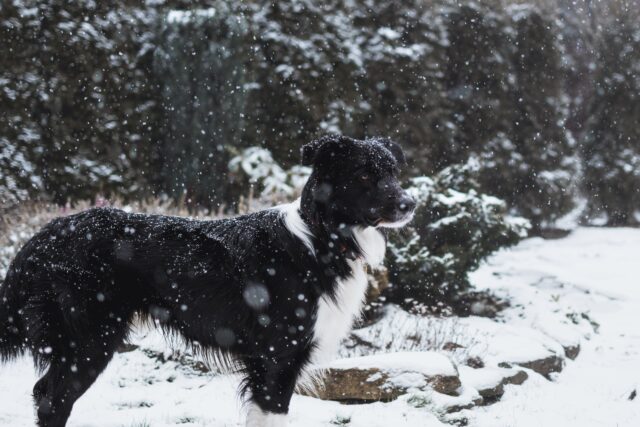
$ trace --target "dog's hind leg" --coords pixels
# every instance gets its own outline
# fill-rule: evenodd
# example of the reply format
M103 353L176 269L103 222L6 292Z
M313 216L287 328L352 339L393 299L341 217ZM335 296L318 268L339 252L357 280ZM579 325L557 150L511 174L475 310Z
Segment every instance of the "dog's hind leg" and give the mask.
M89 326L81 332L72 333L71 329L58 329L61 335L47 350L49 354L45 362L48 368L45 374L34 386L33 395L37 413L37 422L40 427L64 427L76 400L82 396L107 366L118 346L122 343L127 331L127 324L114 319L110 321L106 318L100 326Z
M64 427L76 401L94 382L107 365L113 354L84 354L78 357L64 358L64 362L59 360L52 361L45 375L34 385L33 395L37 413L37 424L41 427Z

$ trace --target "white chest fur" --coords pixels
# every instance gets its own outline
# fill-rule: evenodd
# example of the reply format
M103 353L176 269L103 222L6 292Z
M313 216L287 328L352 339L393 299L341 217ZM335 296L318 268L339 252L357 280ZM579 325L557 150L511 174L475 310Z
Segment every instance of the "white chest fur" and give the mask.
M312 356L312 363L318 365L324 364L332 360L336 353L339 344L347 335L357 317L360 313L363 305L367 286L367 280L363 263L358 260L349 262L352 272L352 276L346 279L338 281L335 301L325 296L320 299L314 329L314 339L316 347Z
M364 265L379 266L384 258L386 246L385 239L379 231L372 227L359 228L354 231L354 236L364 255L364 259L349 260L348 264L351 269L351 275L337 282L335 300L326 296L320 298L314 330L314 341L316 348L311 358L313 364L323 364L330 361L335 355L340 343L347 335L356 319L360 315L364 301L368 283ZM298 237L309 247L313 247L310 240L311 232L299 216L299 200L289 205L285 205L280 208L284 216L285 224L291 233Z
M383 261L386 244L384 238L375 228L358 229L354 234L365 256L364 260L359 259L348 262L352 271L351 276L338 281L335 300L328 297L322 297L319 302L317 317L314 329L314 340L317 347L312 356L312 363L319 365L329 362L334 358L340 343L348 334L354 322L360 315L364 302L368 283L365 268L365 263L375 266L379 265Z

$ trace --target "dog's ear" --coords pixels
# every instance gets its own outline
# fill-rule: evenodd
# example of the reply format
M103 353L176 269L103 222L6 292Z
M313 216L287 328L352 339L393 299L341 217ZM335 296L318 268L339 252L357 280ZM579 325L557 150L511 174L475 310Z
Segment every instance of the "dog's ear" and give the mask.
M403 151L401 147L395 142L388 138L375 138L374 140L379 143L387 149L392 154L399 166L406 166L407 162Z
M326 149L328 145L338 144L342 137L335 135L327 135L312 141L304 145L301 150L302 160L302 165L307 166L312 166L317 158L318 154L322 149Z

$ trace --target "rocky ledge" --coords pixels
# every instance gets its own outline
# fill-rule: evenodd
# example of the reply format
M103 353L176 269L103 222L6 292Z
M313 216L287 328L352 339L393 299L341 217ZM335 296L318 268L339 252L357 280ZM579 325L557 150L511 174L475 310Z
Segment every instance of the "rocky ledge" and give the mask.
M317 387L312 390L299 391L302 394L326 400L339 401L345 403L368 403L380 401L385 402L394 400L406 394L429 393L433 401L441 402L441 411L449 413L479 405L491 404L501 399L507 385L520 385L526 381L533 372L550 379L552 373L561 371L565 364L565 355L553 355L540 359L525 361L499 363L498 366L456 366L445 354L434 352L397 352L337 360L319 368L315 375L319 379ZM577 352L572 352L566 356L577 356Z

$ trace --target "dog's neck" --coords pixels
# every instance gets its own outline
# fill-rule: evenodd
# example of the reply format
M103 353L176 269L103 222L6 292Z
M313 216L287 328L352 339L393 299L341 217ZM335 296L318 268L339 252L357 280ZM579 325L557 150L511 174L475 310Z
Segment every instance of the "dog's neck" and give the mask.
M301 217L315 238L314 244L317 248L318 254L322 254L333 257L337 256L341 258L354 259L361 255L353 234L354 226L340 222L332 214L330 207L327 203L320 202L315 198L313 189L315 180L310 179L303 191L300 204L300 211Z
M370 265L377 265L381 263L384 256L384 250L386 243L384 235L376 229L363 225L346 223L335 217L330 207L326 204L318 201L314 198L311 186L307 184L304 188L300 203L300 215L302 220L306 225L313 236L317 255L323 259L335 261L339 264L343 264L348 260L362 259Z
M353 227L343 225L341 226L325 222L325 217L318 209L303 209L301 205L300 212L301 218L304 222L314 237L314 245L318 254L324 254L333 257L337 256L349 259L355 259L359 256L359 252L353 236Z

